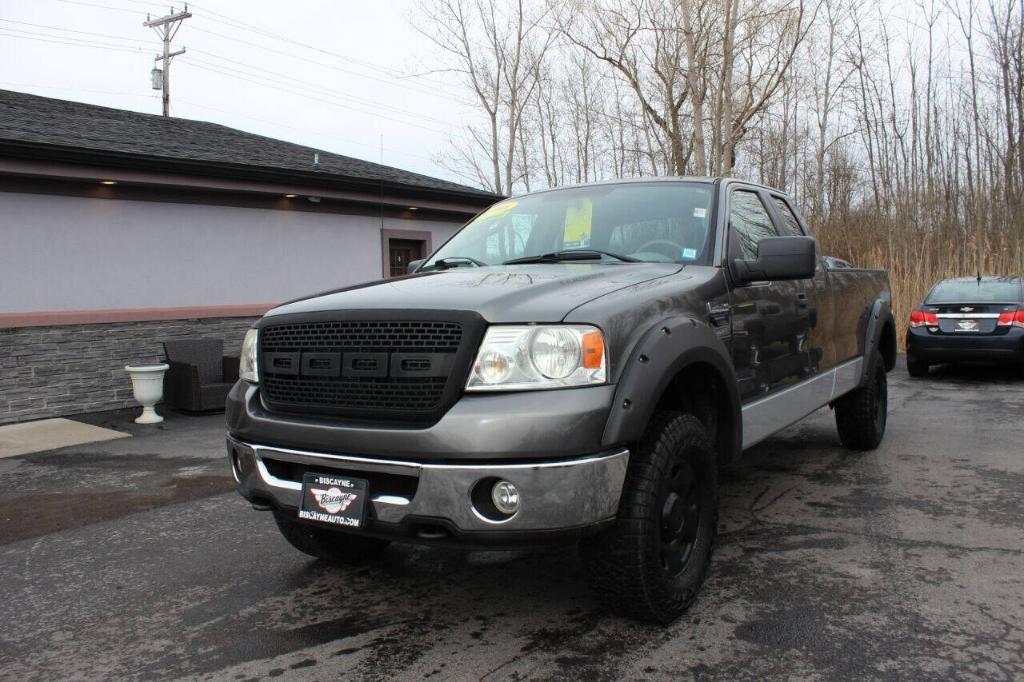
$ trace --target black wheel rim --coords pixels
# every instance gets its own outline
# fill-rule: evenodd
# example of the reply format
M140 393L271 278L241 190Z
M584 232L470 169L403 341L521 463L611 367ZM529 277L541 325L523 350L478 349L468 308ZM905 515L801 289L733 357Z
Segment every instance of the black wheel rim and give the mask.
M685 568L692 554L697 537L701 517L698 479L692 467L687 462L680 462L672 468L668 485L661 508L660 529L662 567L671 576L679 575Z

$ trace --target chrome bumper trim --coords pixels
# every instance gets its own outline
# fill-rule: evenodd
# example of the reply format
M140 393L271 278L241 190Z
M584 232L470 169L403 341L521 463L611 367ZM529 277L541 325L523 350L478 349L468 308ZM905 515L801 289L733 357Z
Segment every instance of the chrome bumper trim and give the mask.
M553 530L585 526L613 518L616 513L628 462L629 450L621 449L575 459L533 463L509 462L458 464L387 460L357 456L339 455L244 443L228 435L228 449L240 453L239 489L243 494L271 498L280 506L297 507L300 501L301 483L272 476L263 460L267 458L316 466L325 469L342 468L348 471L390 473L416 477L418 481L416 492L412 499L390 494L370 498L376 520L391 524L400 524L409 516L446 519L462 531L495 530ZM516 515L501 521L494 521L478 513L471 503L471 490L481 479L493 477L512 481L520 490L522 505Z
M967 314L959 313L939 313L935 316L940 319L996 319L1000 317L1000 313L971 313Z

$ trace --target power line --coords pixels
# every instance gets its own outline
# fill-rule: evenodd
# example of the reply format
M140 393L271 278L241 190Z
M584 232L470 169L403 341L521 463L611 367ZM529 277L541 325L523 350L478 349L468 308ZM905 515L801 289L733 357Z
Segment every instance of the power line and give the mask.
M284 51L275 49L264 45L207 29L194 26L192 30L257 48L264 52L276 54L319 66L336 70L345 73L395 87L401 87L405 90L450 101L454 101L461 104L466 104L453 95L448 95L403 83L396 83L391 80L357 72L335 65L328 64L312 59Z
M338 107L398 123L423 129L444 136L450 135L451 131L382 114L379 110L380 104L365 99L371 106L378 107L378 110L370 110L337 101L333 99L324 99L332 95L322 92L318 92L322 97L316 97L307 92L288 88L289 83L250 74L244 74L228 71L223 67L204 61L200 64L184 63L202 70L237 79ZM37 37L14 35L5 32L13 30L0 28L0 35L42 42L81 47L127 52L138 54L142 52L144 48L134 48L96 41L81 42L83 39L57 37L53 36ZM391 107L387 108L395 109L394 114L416 117L425 120L431 120L443 124L447 122ZM342 94L347 99L353 99L350 95Z
M87 42L69 42L77 39L68 37L61 40L56 37L45 38L7 33L13 29L0 29L0 35L7 37L19 39L81 47L134 53L137 54L143 52L143 48L133 48L108 44L89 44L93 41Z
M234 18L199 5L192 3L193 8L202 10L202 14L198 17L235 29L239 28L332 57L339 60L356 64L377 71L392 79L398 80L417 78L429 82L431 87L443 89L447 86L421 74L404 74L393 69L373 62L348 56L307 43L295 39ZM121 0L121 1L144 6L149 6L153 4L144 0Z
M391 105L383 105L376 101L324 86L294 78L284 73L262 70L239 61L211 52L192 49L213 59L230 63L243 70L242 74L221 64L202 61L196 68L220 75L237 79L364 114L419 128L438 134L447 136L452 133L451 122ZM36 40L66 45L135 52L142 51L140 47L70 36L29 32ZM241 43L327 68L331 68L360 77L395 85L380 78L328 64L206 29L195 29L205 33ZM54 31L66 31L118 41L146 44L147 41L123 36L8 20L1 21ZM254 26L255 31L342 59L343 56L274 34ZM76 0L58 0L63 2L139 14L143 12ZM368 62L363 63L383 73L391 72ZM251 25L217 14L240 26ZM122 0L145 6L153 5L137 0ZM409 84L401 84L407 90L418 90ZM408 118L416 119L427 124L412 122ZM435 92L429 92L432 96L444 97ZM21 29L10 29L0 26L3 30L16 31ZM171 21L176 16L172 15L165 20ZM208 10L203 11L218 14Z
M202 64L208 70L233 77L245 77L253 79L269 87L273 84L289 88L304 86L302 91L286 90L304 96L310 91L333 100L337 98L347 102L343 105L336 101L339 106L379 117L382 109L398 116L404 116L448 126L448 122L387 105L383 105L375 101L356 97L344 92L306 82L289 79L283 80L262 75L258 73L238 73L227 66L203 60L192 60L194 64ZM372 109L362 109L347 103L352 101L361 105L372 107ZM406 123L404 120L389 118L388 120ZM441 131L428 126L421 126L428 130Z
M245 29L271 38L325 54L340 60L357 64L383 74L388 78L382 78L311 59L306 57L207 29L193 26L192 30L229 40L257 48L264 52L269 52L369 80L457 103L464 106L473 106L461 98L461 93L452 90L445 85L420 74L398 74L392 69L371 62L350 57L301 42L293 39L201 7L193 3L193 7L214 16L197 15L196 19L210 21L236 30ZM61 2L145 15L143 11L76 0L57 0ZM425 87L418 87L406 82L397 82L413 78L424 80ZM152 6L158 3L144 2L137 0L120 0L143 6Z
M285 73L264 70L221 55L203 50L193 49L192 53L203 55L234 65L241 69L257 72L250 76L288 86L303 85L328 96L334 95L372 107L382 108L395 114L423 120L444 126L451 125L449 121L399 107L382 103L344 91L293 77ZM0 19L0 21L41 28L54 31L68 31L118 40L138 40L123 36L70 29L65 29L61 27ZM32 35L55 39L80 41L84 44L93 43L111 47L117 44L90 40L82 38L63 36L56 36L46 33L26 32ZM224 69L224 65L197 60L212 67ZM5 29L0 26L0 30L27 32L22 29ZM123 46L135 50L142 50L133 46ZM137 41L148 45L150 41ZM277 76L277 80L268 76Z
M57 0L62 3L80 5L117 11L128 12L146 16L148 13L137 10L133 10L121 7L114 7L97 3L85 2L81 0Z
M467 105L460 97L463 93L453 90L445 84L419 74L402 74L372 61L352 57L296 40L287 36L272 32L193 3L191 7L203 11L195 17L203 22L211 22L237 31L242 30L324 54L382 74L385 78L363 74L286 51L272 48L262 43L257 43L207 29L192 27L195 31L258 48L263 51L293 58L318 66L397 87ZM106 5L92 5L109 9L138 13L145 13L138 10ZM149 7L158 3L135 0L119 0L142 6ZM408 79L421 79L425 87L418 87L406 82L399 82ZM70 2L76 4L91 4L76 0L57 0L61 2Z
M201 50L193 49L194 53L205 55L235 65L240 68L258 72L254 76L271 80L276 80L262 75L267 74L284 79L283 81L275 81L287 85L298 84L337 95L373 106L379 107L390 110L395 113L406 115L427 120L447 126L451 121L440 119L392 105L381 104L377 101L351 94L351 93L295 78L288 74L263 69L251 66L239 61ZM221 68L226 68L222 65L209 64Z
M294 90L249 78L244 75L223 70L219 68L213 68L207 65L200 65L189 62L185 62L188 66L234 78L309 99L322 102L339 108L348 109L368 115L419 128L442 135L448 135L449 132L428 126L398 119L384 115L377 111L370 111L335 101L314 96L304 91Z
M220 17L223 23L227 25L236 25L268 37L332 57L344 61L370 68L394 79L415 78L423 78L416 74L402 74L391 68L377 64L373 62L352 57L335 52L280 34L240 21L226 15L218 13L201 7L206 14L212 15L209 20L218 21L214 17Z
M137 45L122 44L73 36L55 35L54 34L0 26L0 30L6 31L12 34L31 36L42 38L49 38L62 41L73 41L85 45L90 44L123 48L127 50L136 51L143 51L149 48Z
M73 33L107 38L119 40L123 40L146 44L152 46L153 41L139 39L126 36L120 36L89 31L85 31L55 26L39 24L0 18L0 22L15 24L22 26L26 26ZM19 30L17 29L7 29L10 30Z

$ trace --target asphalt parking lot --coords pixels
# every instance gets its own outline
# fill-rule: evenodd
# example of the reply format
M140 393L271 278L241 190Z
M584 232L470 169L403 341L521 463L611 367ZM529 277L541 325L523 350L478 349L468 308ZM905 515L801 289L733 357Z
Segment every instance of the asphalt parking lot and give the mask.
M830 412L825 409L756 448L723 475L722 530L710 577L692 611L667 629L638 624L604 614L581 583L579 563L572 549L491 554L393 546L380 561L355 569L332 568L293 551L279 536L269 515L252 511L231 489L219 417L172 417L162 429L133 428L134 438L0 460L0 677L7 679L136 678L289 679L668 678L933 678L1022 679L1024 671L1024 382L1003 370L938 368L927 380L911 380L902 368L891 374L889 430L880 450L860 455L840 448ZM126 429L122 414L99 418Z

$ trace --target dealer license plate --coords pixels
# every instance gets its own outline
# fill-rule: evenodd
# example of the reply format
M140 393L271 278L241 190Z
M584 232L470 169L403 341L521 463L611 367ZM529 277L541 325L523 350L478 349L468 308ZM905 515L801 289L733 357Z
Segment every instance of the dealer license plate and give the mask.
M303 475L302 498L298 514L300 520L337 526L359 528L363 522L366 498L368 494L368 482L362 479L312 472L308 472Z

